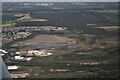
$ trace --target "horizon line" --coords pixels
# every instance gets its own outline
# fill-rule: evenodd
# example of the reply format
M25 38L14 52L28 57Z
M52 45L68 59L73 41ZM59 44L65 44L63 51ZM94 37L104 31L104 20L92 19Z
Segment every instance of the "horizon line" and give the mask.
M42 2L82 2L80 1L39 1ZM38 1L0 1L1 2L40 2ZM117 1L105 1L107 2L117 2ZM96 1L97 2L106 2L104 1ZM84 4L86 2L90 2L90 1L85 1ZM91 1L92 2L96 2L95 1ZM119 0L118 3L119 2L120 2Z

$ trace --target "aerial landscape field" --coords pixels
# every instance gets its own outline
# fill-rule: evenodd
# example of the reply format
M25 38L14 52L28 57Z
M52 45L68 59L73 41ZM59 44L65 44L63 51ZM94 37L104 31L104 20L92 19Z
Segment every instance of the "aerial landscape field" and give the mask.
M119 42L118 44L119 38L118 36L120 27L119 28L118 20L119 2L2 2L2 26L2 49L0 49L1 55L12 78L117 78L119 75L118 67L119 61L118 63Z

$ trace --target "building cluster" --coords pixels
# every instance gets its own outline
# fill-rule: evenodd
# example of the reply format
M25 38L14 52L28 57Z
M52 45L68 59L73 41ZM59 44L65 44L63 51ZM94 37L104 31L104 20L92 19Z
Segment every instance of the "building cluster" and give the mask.
M8 51L1 49L0 50L0 54L1 52L0 56L4 57L3 58L3 60L7 60L8 61L9 59L9 62L23 62L21 63L26 62L32 61L31 60L35 57L44 57L53 55L53 53L52 53L47 50L32 50L22 51L12 52L12 53ZM14 64L7 64L7 69L10 71L16 71L21 69L21 66L18 64L20 63L16 64L12 65ZM23 72L21 73L13 73L10 75L14 78L24 78L29 76L29 73ZM11 57L6 57L9 56Z
M33 57L37 56L38 57L52 56L50 55L54 54L47 50L28 50L22 51L12 52L12 53L8 51L0 49L0 53L2 53L0 55L2 56L6 56L7 55L11 56L10 59L10 60L19 61L29 61L33 59Z
M29 73L18 73L14 74L11 74L12 78L24 78L30 76Z
M54 3L52 3L48 2L50 3L44 2L40 3L36 2L38 3L32 3L26 2L24 3L20 3L16 5L19 7L11 6L12 7L7 6L3 6L3 10L11 11L14 10L18 9L27 8L31 8L33 6L38 6L36 7L43 6L45 7L52 6L54 5ZM22 8L21 7L22 5Z
M32 5L39 6L51 6L55 4L52 3L22 3L19 5L24 6L34 6Z
M7 32L3 32L2 35L2 43L5 44L18 39L22 39L27 37L31 35L33 33L29 32L25 31L27 32L18 32L20 31L16 32L17 31L13 32L15 31L9 31Z
M23 26L19 27L3 27L2 30L2 35L3 39L2 40L3 44L5 44L15 40L19 39L23 38L22 39L27 37L31 35L33 33L31 32L38 31L63 31L67 29L67 27L61 27L47 26Z
M13 30L17 31L21 30L32 31L44 31L42 30L46 31L50 31L51 30L56 31L60 31L68 29L67 28L67 27L53 26L22 26L18 27L12 27L8 29L8 27L7 30ZM5 31L6 29L6 28L4 29Z
M31 50L27 51L26 57L27 56L49 56L53 54L51 53L46 50L39 50L41 51L37 50Z
M2 56L6 56L7 55L12 56L8 59L16 61L29 61L33 59L33 57L37 56L35 57L41 57L50 56L54 53L49 52L51 51L45 50L27 50L23 51L11 52L13 53L8 52L5 50L0 49L0 53L2 53L0 55Z
M32 57L41 57L50 56L54 53L49 52L46 50L29 50L25 51L21 51L13 53L8 54L13 57L10 57L11 62L12 61L16 61L21 62L22 61L23 62L27 61L28 62L34 58Z
M0 49L0 56L3 56L8 53L6 50L4 50Z

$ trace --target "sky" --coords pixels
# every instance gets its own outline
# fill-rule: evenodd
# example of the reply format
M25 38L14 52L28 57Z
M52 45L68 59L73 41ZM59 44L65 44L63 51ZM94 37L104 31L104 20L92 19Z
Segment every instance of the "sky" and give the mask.
M0 1L5 2L116 2L120 1L120 0L0 0Z

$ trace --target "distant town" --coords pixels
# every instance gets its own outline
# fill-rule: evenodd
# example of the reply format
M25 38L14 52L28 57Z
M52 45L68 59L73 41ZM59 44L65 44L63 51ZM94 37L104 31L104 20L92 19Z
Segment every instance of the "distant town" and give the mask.
M33 33L31 32L38 31L62 31L67 30L67 27L61 27L47 26L22 26L24 27L20 26L22 27L4 27L2 28L3 36L3 40L2 38L3 42L3 43L7 43L21 38L25 38L31 35Z

